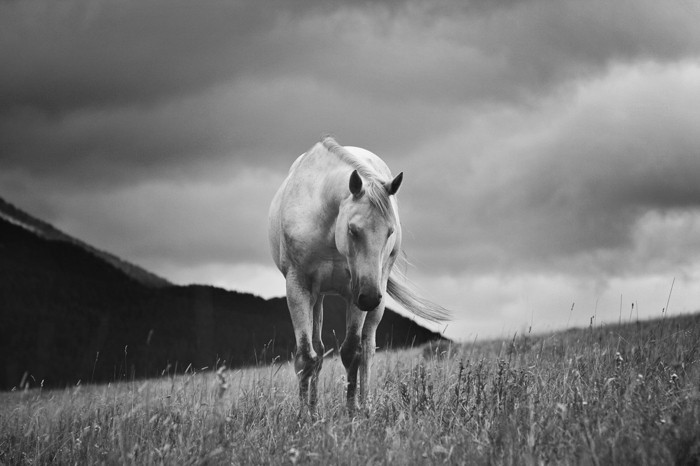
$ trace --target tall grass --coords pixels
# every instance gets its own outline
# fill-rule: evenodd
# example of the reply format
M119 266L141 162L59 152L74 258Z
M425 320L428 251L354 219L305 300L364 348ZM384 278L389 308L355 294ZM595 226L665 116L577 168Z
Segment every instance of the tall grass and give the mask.
M584 329L541 336L523 335L506 340L462 345L437 345L405 351L378 352L371 391L372 404L354 419L348 419L344 401L344 370L338 358L329 358L324 364L319 387L319 421L299 415L296 382L292 367L286 363L244 370L195 373L164 379L47 391L37 389L0 394L0 462L10 464L410 464L700 464L700 315L651 322Z

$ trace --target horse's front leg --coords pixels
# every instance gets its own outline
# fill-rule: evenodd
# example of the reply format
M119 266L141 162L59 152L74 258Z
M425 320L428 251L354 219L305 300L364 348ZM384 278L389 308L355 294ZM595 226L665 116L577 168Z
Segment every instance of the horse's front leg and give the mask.
M315 350L311 342L312 328L312 311L317 297L311 291L311 287L296 274L291 271L286 276L287 301L294 329L296 342L295 369L299 383L300 415L307 406L314 415L316 399L310 400L309 395L309 382L320 367L320 357Z
M322 367L323 359L325 348L322 339L323 309L323 294L317 298L313 308L313 323L312 346L317 355L318 360L313 370L310 381L309 405L312 416L316 416L316 409L318 398L318 380L320 371Z
M360 310L352 304L348 304L346 310L346 336L341 346L341 359L346 370L347 391L346 402L348 412L351 417L354 415L358 405L358 401L356 396L358 371L362 357L362 344L361 340L362 330L367 313Z
M370 401L370 393L369 389L370 385L371 373L376 346L376 330L383 316L385 306L383 302L376 309L367 315L362 332L361 357L359 370L360 374L360 400L365 406L369 407Z

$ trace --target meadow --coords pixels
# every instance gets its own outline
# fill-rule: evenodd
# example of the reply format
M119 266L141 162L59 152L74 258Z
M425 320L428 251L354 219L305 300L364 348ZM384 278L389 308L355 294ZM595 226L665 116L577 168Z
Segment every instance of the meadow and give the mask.
M191 370L179 376L70 387L63 390L21 389L0 394L0 464L475 464L700 464L700 314L652 321L600 326L541 335L517 335L505 340L458 345L438 344L407 350L378 352L374 363L371 405L351 420L346 413L344 399L344 368L337 357L326 358L319 385L319 420L299 415L296 382L290 363L238 370Z

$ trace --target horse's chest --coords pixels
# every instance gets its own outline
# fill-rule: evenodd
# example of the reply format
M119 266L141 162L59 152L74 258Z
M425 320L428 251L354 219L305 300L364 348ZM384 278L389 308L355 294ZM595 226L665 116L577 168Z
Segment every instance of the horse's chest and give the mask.
M349 294L350 290L350 273L346 260L342 259L330 260L321 264L316 268L315 277L319 287L319 291L323 293L334 294L338 294L345 296Z

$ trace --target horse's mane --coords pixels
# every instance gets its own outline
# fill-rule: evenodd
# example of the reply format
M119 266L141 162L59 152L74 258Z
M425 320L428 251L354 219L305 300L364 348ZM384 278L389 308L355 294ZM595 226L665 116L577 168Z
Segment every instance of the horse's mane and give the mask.
M389 194L387 188L387 184L392 180L385 180L380 177L373 168L357 158L342 146L331 136L324 136L321 141L322 145L330 152L355 169L362 178L366 181L363 185L364 192L371 204L378 209L381 214L386 218L390 217L393 213Z

